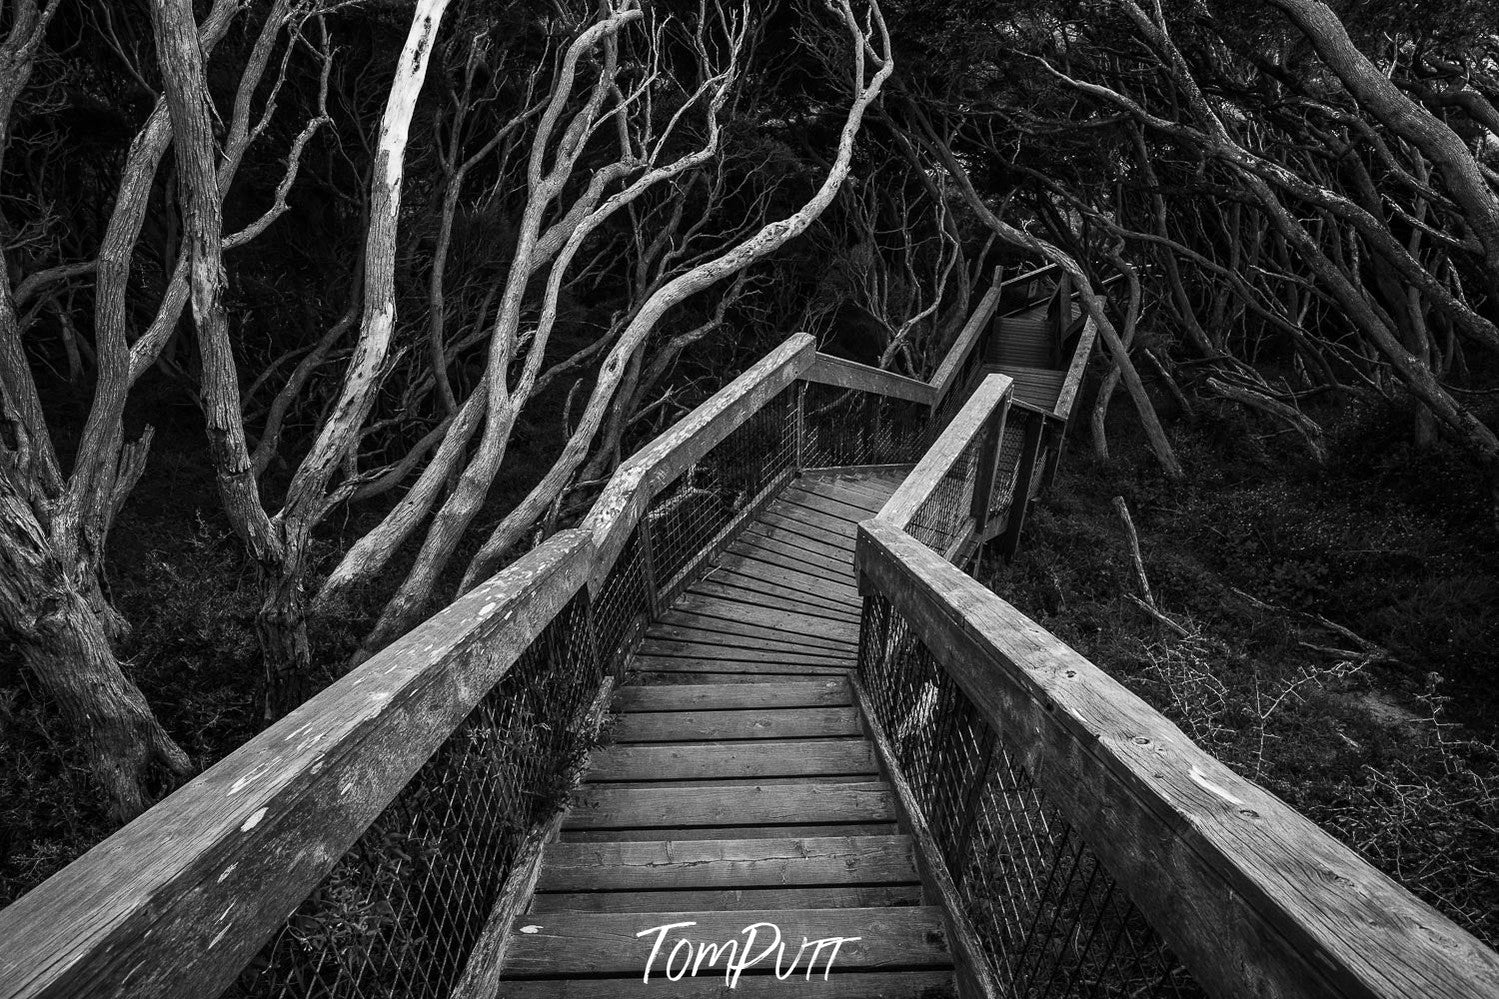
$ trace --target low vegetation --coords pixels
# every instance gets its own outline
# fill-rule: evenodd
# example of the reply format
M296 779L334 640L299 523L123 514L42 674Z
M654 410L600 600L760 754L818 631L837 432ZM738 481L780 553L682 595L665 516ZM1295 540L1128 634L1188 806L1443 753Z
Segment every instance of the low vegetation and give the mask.
M1399 409L1358 407L1324 419L1340 443L1329 466L1313 465L1293 438L1271 435L1239 414L1208 413L1173 436L1190 476L1182 483L1167 483L1142 458L1143 443L1119 427L1114 460L1102 463L1071 446L1050 499L1028 521L1026 542L1013 565L993 571L993 588L1163 712L1208 751L1273 791L1491 945L1499 941L1499 697L1492 680L1499 632L1499 545L1485 528L1484 497L1457 473L1451 453L1417 451L1404 442ZM1113 497L1123 495L1139 532L1143 565L1164 624L1138 605L1139 581Z

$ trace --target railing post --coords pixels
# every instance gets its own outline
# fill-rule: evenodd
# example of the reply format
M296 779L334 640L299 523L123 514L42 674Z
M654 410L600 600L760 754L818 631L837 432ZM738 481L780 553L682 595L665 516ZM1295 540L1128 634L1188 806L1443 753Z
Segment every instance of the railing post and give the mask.
M975 523L974 536L979 539L985 530L992 505L992 497L999 457L1004 437L1011 396L1008 392L988 419L978 453L979 466L976 475L970 513Z
M641 517L638 526L638 545L641 559L642 573L650 618L653 621L659 619L661 610L659 589L657 585L652 542L651 519L648 513Z
M1059 420L1048 420L1047 442L1048 456L1042 473L1041 486L1041 493L1048 492L1052 487L1058 468L1067 425L1065 421Z
M1061 365L1063 345L1070 324L1072 285L1070 274L1064 270L1060 276L1056 294L1054 314L1050 317L1053 322L1053 335L1052 340L1053 364Z
M806 412L805 401L808 382L800 379L797 384L794 423L794 458L796 470L800 471L806 468L806 429L805 416Z
M1000 547L1001 556L1009 563L1018 551L1019 540L1030 501L1031 486L1042 441L1043 419L1032 414L1027 414L1024 440L1018 464L1005 532Z

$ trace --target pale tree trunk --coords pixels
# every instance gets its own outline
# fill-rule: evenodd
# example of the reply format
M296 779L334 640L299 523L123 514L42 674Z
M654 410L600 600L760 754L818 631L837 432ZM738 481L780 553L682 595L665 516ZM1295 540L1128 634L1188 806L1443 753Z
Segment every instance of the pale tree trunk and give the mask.
M853 77L857 90L841 130L837 154L821 186L801 209L782 220L769 224L731 250L672 279L654 292L634 315L603 362L586 408L557 461L543 478L494 531L471 562L459 587L465 591L497 567L499 560L545 514L585 460L631 360L666 311L687 298L733 276L804 232L827 208L850 173L854 143L866 112L895 68L879 5L871 3L871 22L878 39L865 36L847 0L832 5L840 16L852 46ZM866 75L866 63L874 64L873 76Z
M181 778L192 770L190 760L161 727L138 688L123 674L98 615L90 607L85 585L73 566L66 566L54 556L55 546L31 502L17 487L9 467L0 467L0 625L18 644L24 666L39 681L67 725L79 737L92 774L106 793L110 818L124 822L146 808L150 773L158 766Z
M144 809L151 770L158 767L179 778L192 771L189 759L160 726L139 690L126 676L109 643L127 632L124 619L110 606L99 580L109 526L143 469L150 437L126 446L119 420L130 379L131 355L123 340L101 339L96 352L100 377L72 476L64 481L24 352L7 261L0 259L0 629L16 644L26 669L40 684L80 742L93 775L105 792L109 816L121 822ZM28 81L39 44L58 3L13 3L9 31L0 49L0 157L8 146L11 109ZM131 147L121 193L150 184L144 165L154 163L150 132ZM110 225L129 223L130 204L117 202ZM102 251L99 281L105 281Z

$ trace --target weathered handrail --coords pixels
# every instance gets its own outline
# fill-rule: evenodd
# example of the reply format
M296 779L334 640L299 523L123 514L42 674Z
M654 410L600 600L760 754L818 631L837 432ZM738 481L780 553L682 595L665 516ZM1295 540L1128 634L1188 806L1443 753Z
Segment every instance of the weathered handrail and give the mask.
M940 553L951 558L983 533L992 506L991 495L995 482L995 470L1013 392L1013 379L1000 373L987 376L884 505L879 514L880 519L916 535L920 515L928 512L927 522L919 525L934 536L922 541L940 541ZM954 496L938 496L938 486L952 479L955 471L960 484ZM972 467L957 468L961 460ZM949 509L933 510L933 506L945 506Z
M1108 971L1111 959L1089 955L1093 939L1126 933L1127 912L1108 917L1118 928L1099 932L1109 902L1082 902L1056 865L1091 862L1075 851L1085 848L1203 988L1213 995L1335 996L1389 999L1499 995L1499 956L1278 798L1204 752L1156 710L957 567L912 531L914 512L931 497L963 448L975 441L980 411L971 400L876 516L859 524L855 564L865 602L858 691L908 812L916 812L915 837L923 867L947 910L960 956L1009 964L964 969L974 994L1009 994L1033 984L1027 953L1033 950L1042 906L1065 921L1100 904L1090 930L1074 924L1080 943L1070 960L1093 961L1082 978ZM971 921L973 913L1003 910L1002 899L974 898L995 875L974 873L989 865L1029 867L1053 863L1044 888L1033 883L1023 904L1036 906L1018 958ZM974 847L969 843L980 806L999 810L1024 842ZM917 788L899 771L902 758L936 769L954 788ZM1068 824L1061 833L1046 827L1049 808ZM1137 987L1170 974L1169 959ZM942 814L922 814L921 800L933 801ZM933 662L943 677L929 680L923 661ZM998 389L993 375L985 386L992 401ZM1078 981L1081 964L1061 973ZM984 731L965 720L977 711Z
M754 415L769 399L792 384L819 360L813 336L798 332L625 461L617 469L581 526L594 540L598 564L590 584L595 593L631 532L636 528L650 501L686 469Z
M594 550L587 534L565 530L467 594L318 694L0 913L0 996L203 996L219 994L255 955L271 931L307 894L585 583Z

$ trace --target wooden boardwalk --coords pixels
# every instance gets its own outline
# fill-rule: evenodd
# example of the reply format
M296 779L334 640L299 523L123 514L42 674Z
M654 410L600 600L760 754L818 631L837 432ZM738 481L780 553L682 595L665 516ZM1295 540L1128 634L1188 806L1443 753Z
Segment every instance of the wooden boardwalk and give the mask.
M553 841L544 850L533 902L511 930L501 997L610 997L655 994L763 996L807 989L827 997L912 997L951 994L952 962L940 907L932 905L917 873L912 844L847 679L857 656L860 603L853 573L854 525L876 512L904 475L904 469L805 474L781 495L648 632L633 662L634 679L614 696L616 717ZM745 943L745 927L774 923L785 944L779 981L773 954L747 969L732 991L726 986L726 957L702 951L700 944ZM839 946L832 976L823 981L828 954L802 942L855 937ZM773 943L772 929L759 928L754 953ZM678 939L693 941L667 964ZM686 921L695 925L664 932L652 929Z

